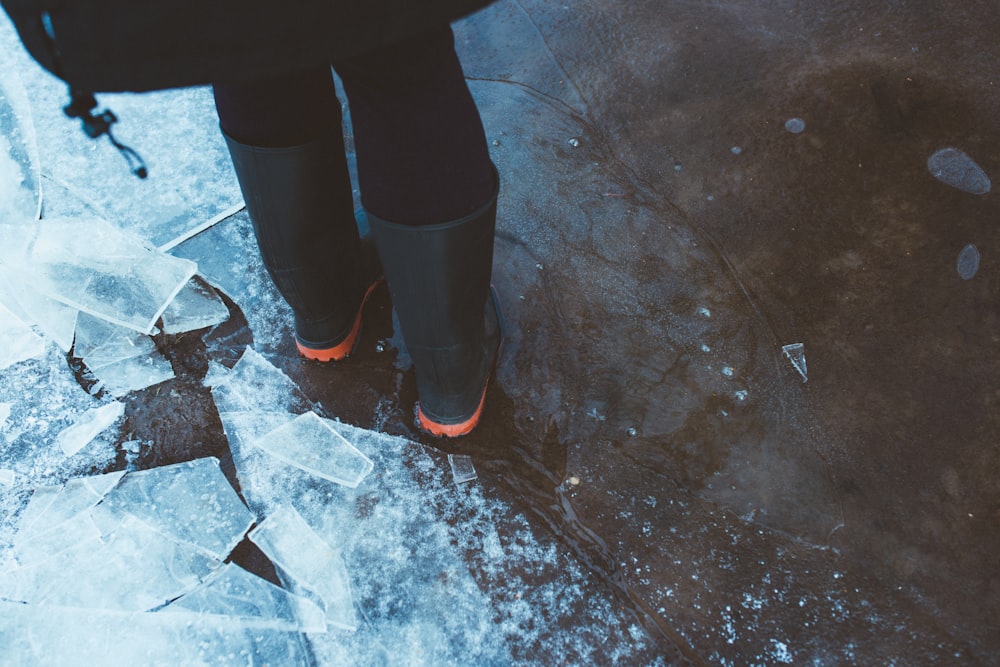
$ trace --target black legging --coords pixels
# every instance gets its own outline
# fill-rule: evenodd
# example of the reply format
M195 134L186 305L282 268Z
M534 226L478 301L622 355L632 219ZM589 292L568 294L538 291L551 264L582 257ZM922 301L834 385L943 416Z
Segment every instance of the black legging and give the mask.
M350 109L363 205L374 214L388 221L415 225L430 224L457 219L479 208L494 192L495 184L482 122L467 86L455 51L452 30L447 27L332 65L343 81ZM265 147L293 146L305 143L335 126L339 137L342 117L329 66L321 66L277 79L214 85L215 101L223 131L241 143ZM330 186L351 190L349 182Z

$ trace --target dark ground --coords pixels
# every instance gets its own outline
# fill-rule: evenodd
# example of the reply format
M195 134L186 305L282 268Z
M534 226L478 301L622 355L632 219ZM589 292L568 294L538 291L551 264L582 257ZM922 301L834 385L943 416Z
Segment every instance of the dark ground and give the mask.
M502 2L457 26L459 45L503 182L495 274L510 330L482 428L450 449L473 455L483 484L546 527L640 618L668 661L714 664L996 664L1000 610L1000 377L998 312L1000 237L996 194L970 195L934 180L925 163L938 148L958 146L993 176L1000 174L996 30L1000 11L994 3L889 2L546 2ZM286 335L280 344L234 328L236 338L270 350L309 397L346 422L420 440L411 423L415 386L392 340L391 306L383 288L369 306L360 350L348 363L333 368L299 361ZM249 283L229 241L247 222L242 214L181 248L248 313L273 307L272 299ZM129 409L137 431L190 423L203 439L219 427L213 415L179 415L146 397ZM983 261L972 280L959 278L955 260L968 243L976 244ZM782 356L783 344L804 343L809 382ZM805 132L793 135L783 126L793 116L805 120ZM227 355L231 342L209 347L210 354Z

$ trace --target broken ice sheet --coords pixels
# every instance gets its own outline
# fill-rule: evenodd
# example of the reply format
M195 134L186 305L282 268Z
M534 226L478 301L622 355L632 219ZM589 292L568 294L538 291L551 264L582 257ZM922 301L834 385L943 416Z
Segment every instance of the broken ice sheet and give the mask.
M373 462L314 413L308 412L258 438L253 444L277 459L315 475L350 488L356 488L373 467Z
M101 475L71 479L62 486L49 486L36 488L19 519L15 545L30 539L34 536L59 527L65 522L98 504L108 491L120 481L125 472L113 472Z
M448 459L452 472L455 483L460 484L475 480L477 475L472 458L470 456L449 454Z
M64 352L68 352L72 345L78 310L36 292L25 278L0 266L0 303L4 304L25 323L37 326L44 335L56 343Z
M948 147L935 152L928 160L927 165L930 172L933 176L942 182L966 193L980 195L990 193L991 185L990 179L982 169L972 158L958 148Z
M228 308L212 288L193 277L182 289L167 307L162 316L163 320L162 328L165 333L173 335L213 326L225 321L229 316Z
M176 542L133 517L127 515L112 531L77 543L37 563L0 571L0 597L32 604L52 604L97 609L141 611L158 607L192 589L221 563L193 547Z
M353 631L358 627L347 569L339 552L326 543L291 505L284 505L271 512L265 520L250 532L249 538L297 585L318 596L324 604L327 624Z
M224 560L254 522L254 518L222 473L217 458L209 457L197 460L129 473L104 497L103 506L116 512L131 514L175 541L191 545L217 560Z
M45 353L45 343L28 325L16 316L0 302L0 370L22 361L40 356Z
M223 382L212 388L213 398L219 412L249 412L262 411L298 414L310 409L311 405L291 379L254 350L248 346L240 359L225 377Z
M88 368L114 396L120 397L132 391L142 389L173 378L174 374L171 364L157 349L152 339L148 336L103 320L87 313L81 313L78 318L72 356L82 359Z
M196 271L195 263L162 253L147 246L139 239L98 218L83 219L49 219L28 224L0 224L0 260L10 268L31 277L33 287L42 293L70 306L143 333L151 333L155 323L169 303Z
M75 420L74 424L61 431L56 439L56 443L68 457L75 454L116 421L124 414L124 404L114 401L105 405L89 409Z
M802 378L803 382L807 382L807 368L803 342L784 345L782 348L784 355L788 358L792 365Z
M274 629L307 632L326 632L326 624L323 611L311 601L284 590L230 562L215 572L197 589L185 595L161 610L162 614L182 611L238 618L255 627L268 627Z

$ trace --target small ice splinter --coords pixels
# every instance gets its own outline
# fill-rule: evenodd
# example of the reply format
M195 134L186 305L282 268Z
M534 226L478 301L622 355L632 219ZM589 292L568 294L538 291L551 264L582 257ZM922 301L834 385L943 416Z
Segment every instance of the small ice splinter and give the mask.
M449 454L448 459L453 475L454 480L456 484L463 484L475 480L478 476L471 457L464 455L453 455Z
M781 348L784 354L789 360L795 369L803 377L803 382L807 382L807 367L803 343L795 343L786 345Z

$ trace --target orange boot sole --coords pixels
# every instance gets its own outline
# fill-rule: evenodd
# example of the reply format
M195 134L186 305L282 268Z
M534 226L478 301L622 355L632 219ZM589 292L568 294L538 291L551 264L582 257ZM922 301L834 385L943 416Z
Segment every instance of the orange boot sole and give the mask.
M364 295L351 329L346 337L339 343L331 347L319 349L306 346L296 337L296 346L300 355L307 359L322 362L341 361L347 358L353 351L357 343L361 328L364 306L376 287L383 281L379 278L369 286Z

